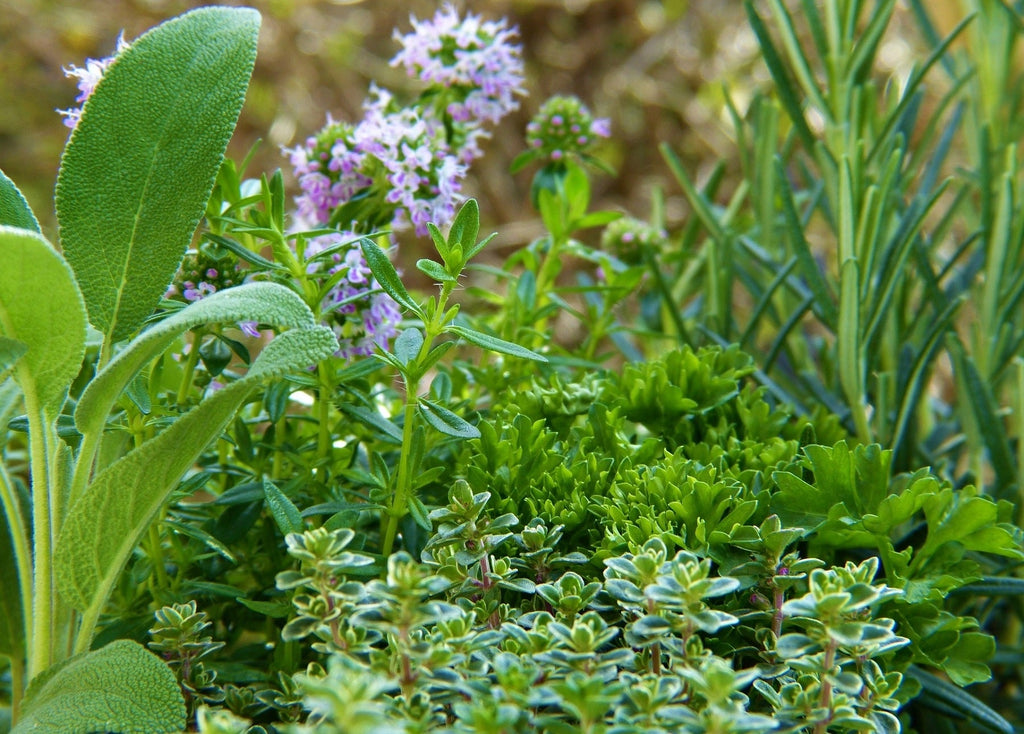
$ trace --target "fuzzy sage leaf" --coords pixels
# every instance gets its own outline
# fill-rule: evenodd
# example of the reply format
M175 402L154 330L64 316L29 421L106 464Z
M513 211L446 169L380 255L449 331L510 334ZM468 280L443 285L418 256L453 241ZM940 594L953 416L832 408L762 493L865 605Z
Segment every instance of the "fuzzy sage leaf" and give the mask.
M36 232L40 232L40 227L38 221L21 192L11 180L0 169L0 225L6 225Z
M62 734L97 731L142 732L157 734L183 731L186 721L185 705L173 673L163 661L136 642L129 640L117 640L102 648L75 656L43 673L30 685L21 717L11 734Z
M15 378L29 401L54 414L59 410L66 390L80 370L85 349L86 327L84 304L70 267L42 236L27 230L0 226L0 259L4 264L0 269L0 335L24 345L24 353L15 365ZM23 347L7 343L6 352L10 358Z
M112 342L128 337L151 314L179 265L204 210L243 102L254 62L260 18L255 10L212 7L192 11L152 29L119 54L88 101L64 154L58 178L56 206L63 250L81 283L91 322Z
M247 374L219 391L179 419L163 432L103 470L71 507L59 537L55 553L58 587L66 601L83 612L83 632L79 641L79 648L89 645L88 630L95 622L128 557L182 475L211 441L222 432L243 402L265 381L328 357L337 349L337 340L327 327L290 330L272 340L255 361Z
M296 294L284 286L269 282L255 282L220 291L193 303L156 324L142 333L100 371L89 384L78 403L75 414L76 425L84 435L101 429L114 402L138 371L147 363L168 348L179 335L193 328L208 324L253 320L282 327L295 328L311 328L315 322L312 312Z

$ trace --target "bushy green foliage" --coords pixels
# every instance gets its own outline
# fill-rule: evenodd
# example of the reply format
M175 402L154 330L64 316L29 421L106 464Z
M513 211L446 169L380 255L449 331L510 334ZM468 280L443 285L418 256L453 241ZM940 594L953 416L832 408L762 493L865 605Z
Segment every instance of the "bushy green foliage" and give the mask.
M104 187L80 160L117 167L109 152L122 125L150 140L129 118L102 127L119 95L138 106L146 91L124 80L147 74L146 39L116 62L69 142L57 212L75 222L68 263L49 246L13 182L0 176L0 244L19 266L0 275L0 368L17 379L0 385L5 464L0 469L2 604L0 651L7 656L15 731L99 728L171 730L186 725L204 732L812 732L920 730L934 720L1006 732L1011 726L980 688L998 663L996 634L1013 644L1021 616L998 617L1022 588L1013 571L1024 558L1012 488L1018 469L1000 432L992 385L1000 385L1012 343L966 343L950 334L957 305L942 306L939 277L914 281L905 268L913 256L926 276L937 244L920 233L943 191L933 165L901 177L916 155L897 123L912 122L918 75L886 114L849 117L873 89L865 73L894 4L883 2L855 41L862 2L804 5L815 50L847 59L826 81L851 97L825 95L806 69L789 11L773 1L776 29L807 99L826 117L824 141L816 141L770 31L751 3L748 15L779 89L778 105L761 96L751 109L759 143L751 173L759 189L750 217L736 219L750 185L721 213L666 154L696 214L681 244L706 231L707 289L690 310L679 307L696 270L677 268L662 228L590 208L589 154L546 150L531 193L546 232L497 268L471 263L486 247L476 200L465 200L446 226L423 224L437 255L415 264L439 289L428 297L409 289L387 252L387 234L359 228L399 219L381 180L362 181L378 199L355 197L337 211L366 213L350 238L328 211L323 229L295 230L287 213L281 172L245 182L244 165L219 157L238 109L225 111L216 139L202 145L203 174L183 189L189 207L132 190L115 203L88 194ZM962 385L979 405L946 422L919 399L943 339ZM94 206L174 222L172 242L134 226L108 253ZM237 93L255 45L255 15L219 9L190 21L235 29L244 58L231 64ZM963 435L967 453L946 446L941 456L971 464L965 477L945 465L921 468L932 449L912 443L926 429ZM837 236L840 256L833 279L814 259L804 229L818 216ZM183 301L164 298L163 269L180 255L206 196L205 215L180 283ZM47 287L67 329L42 328L21 279ZM1014 282L980 289L988 324L1024 293ZM124 264L115 282L146 293L123 304L94 273L105 254ZM983 235L999 256L986 265L994 283L1013 239L1006 228ZM739 281L758 303L741 333L730 306ZM343 309L361 298L389 316L354 326ZM447 155L455 119L416 129ZM783 155L771 155L781 109L794 125ZM127 255L154 241L162 247L151 272ZM433 96L467 91L430 87L416 103L450 114ZM776 320L768 356L744 352ZM572 257L594 267L566 286L563 268ZM829 332L825 340L796 328L808 312ZM129 184L147 154L135 150L120 171ZM561 320L580 325L578 343L555 339ZM172 31L164 27L166 54L193 48ZM606 250L584 243L587 231L604 227ZM205 273L220 291L198 295L194 280ZM911 317L911 305L939 318L931 326ZM336 291L346 277L365 286L354 295ZM732 261L741 247L757 256L753 267ZM999 205L1009 228L1012 184ZM501 287L459 288L480 276ZM210 70L187 84L223 82ZM100 340L87 341L86 318L99 328ZM638 306L651 332L629 322ZM811 190L811 164L827 175ZM769 283L754 270L777 265Z

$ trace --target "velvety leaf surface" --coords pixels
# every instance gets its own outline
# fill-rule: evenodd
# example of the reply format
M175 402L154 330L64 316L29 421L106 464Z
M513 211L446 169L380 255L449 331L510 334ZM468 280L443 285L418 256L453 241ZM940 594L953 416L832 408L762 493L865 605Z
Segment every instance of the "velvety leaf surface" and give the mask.
M63 251L82 285L92 324L115 341L130 335L153 310L171 280L202 215L242 105L255 58L260 16L254 10L211 7L194 10L159 26L139 38L118 56L84 107L82 117L65 150L58 179L56 201Z
M102 606L129 555L180 478L209 443L219 435L248 396L265 380L311 364L332 354L338 342L329 328L315 327L288 331L272 340L255 361L247 374L214 394L164 431L103 470L71 507L59 537L55 553L58 587L65 600L78 609L95 611Z
M179 336L187 330L206 324L251 320L288 328L312 327L315 322L312 312L296 294L285 287L275 283L261 282L242 285L220 291L192 304L161 321L145 331L103 368L89 384L79 401L75 414L76 425L82 433L101 429L114 402L131 379L144 365L162 352Z
M38 232L40 228L37 219L22 194L11 180L0 169L0 224Z
M84 304L71 270L61 257L42 236L30 231L0 225L0 322L0 335L19 342L27 348L16 364L15 376L25 394L34 394L44 409L58 409L66 390L80 370L85 348L86 326ZM8 357L22 348L16 345L8 345Z
M136 642L129 640L118 640L100 649L76 656L38 676L29 687L20 719L11 734L87 734L98 731L132 734L158 734L183 731L186 721L185 705L173 673L163 661Z

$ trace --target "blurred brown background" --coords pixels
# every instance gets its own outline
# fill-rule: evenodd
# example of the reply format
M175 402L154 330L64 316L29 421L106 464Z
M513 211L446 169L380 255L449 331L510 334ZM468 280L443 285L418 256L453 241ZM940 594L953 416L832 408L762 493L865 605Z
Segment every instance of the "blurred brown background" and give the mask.
M572 93L581 97L596 115L611 117L614 137L600 153L619 173L618 177L595 175L595 203L646 218L655 186L666 191L670 225L685 217L685 207L656 147L664 141L677 151L698 180L720 160L737 161L732 127L721 103L725 84L741 109L768 77L739 0L492 0L455 5L490 19L505 17L519 28L527 69L529 96L522 99L521 108L496 130L484 158L475 163L463 192L479 199L486 226L501 229L497 247L516 247L540 232L526 196L534 168L510 177L507 166L522 148L525 125L538 106L552 93ZM250 173L288 168L279 147L298 143L323 124L327 111L339 119L359 119L370 80L397 91L417 92L416 84L387 63L397 50L392 30L410 31L409 13L429 19L441 3L434 1L263 0L250 3L263 13L259 55L252 83L230 154L240 158L256 139L264 140ZM186 0L87 0L72 3L47 0L0 0L0 166L23 190L49 234L53 232L52 189L67 130L54 109L73 106L77 89L60 68L110 54L121 29L129 41L160 21L206 3ZM893 67L907 64L916 35L911 30L888 41Z
M463 191L480 199L485 224L501 228L500 244L513 247L537 233L526 197L533 168L510 177L507 165L522 148L525 125L538 106L552 93L572 93L581 97L596 115L612 118L614 138L600 154L620 172L618 178L596 175L595 192L601 204L647 216L653 186L663 186L670 195L670 216L681 217L682 209L656 146L667 141L698 169L733 155L727 121L718 114L722 80L729 80L738 96L765 77L739 2L638 0L547 2L540 0L497 0L459 4L460 9L518 26L527 66L529 96L521 100L521 108L496 130L484 158L476 163ZM250 3L263 13L259 57L231 152L240 157L256 139L264 140L251 173L287 167L279 146L298 143L323 124L327 111L340 119L359 119L370 80L395 90L417 91L414 82L387 63L397 50L392 30L410 31L409 13L429 19L440 2L268 0ZM160 21L206 3L183 0L89 0L74 3L39 0L0 0L0 166L22 189L50 234L53 226L52 191L61 150L68 132L54 109L74 106L75 80L65 78L60 67L109 54L121 29L129 41Z

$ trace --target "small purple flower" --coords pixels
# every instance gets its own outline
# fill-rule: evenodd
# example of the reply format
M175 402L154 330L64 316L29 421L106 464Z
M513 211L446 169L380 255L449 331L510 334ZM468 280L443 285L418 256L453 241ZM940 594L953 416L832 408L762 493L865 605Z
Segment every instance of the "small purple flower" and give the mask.
M337 232L310 239L306 242L305 255L308 260L327 250L345 244L349 245L332 252L330 256L313 260L308 267L309 273L322 276L323 281L342 275L324 297L320 307L322 323L332 328L339 340L340 347L336 355L346 359L373 354L375 346L387 347L389 342L397 333L402 314L397 303L386 294L381 292L367 265L355 234L350 232Z
M124 40L123 31L118 37L115 53L110 56L99 59L88 58L82 68L74 65L63 69L66 77L79 79L77 85L79 93L75 101L79 103L78 107L56 111L64 117L64 125L72 129L76 128L81 116L84 104L91 95L116 57L131 45Z
M470 14L461 20L453 4L445 4L429 22L410 17L414 32L404 35L394 32L403 49L390 61L393 66L404 66L407 72L430 85L449 89L454 91L446 107L447 113L457 122L498 122L505 115L519 106L515 97L524 93L521 47L512 41L518 34L516 29L507 27L506 21L482 21L480 17Z
M248 336L255 338L260 338L262 335L258 327L258 322L254 321L241 321L237 323L239 329Z

